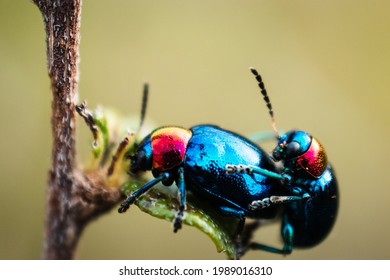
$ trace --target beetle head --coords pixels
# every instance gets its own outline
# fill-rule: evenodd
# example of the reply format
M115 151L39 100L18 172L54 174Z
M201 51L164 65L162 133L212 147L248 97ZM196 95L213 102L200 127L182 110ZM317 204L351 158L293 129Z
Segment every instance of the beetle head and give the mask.
M280 137L277 147L273 151L272 157L277 161L282 161L285 168L293 172L304 172L301 174L305 174L314 178L319 178L327 168L327 157L323 146L314 138L307 133L302 131L291 131Z
M309 148L312 140L311 136L305 132L301 131L291 131L279 137L278 143L274 150L272 154L273 158L277 161L281 160L286 161L293 159L300 156L306 152Z
M148 134L138 146L134 154L129 156L129 158L131 161L129 172L129 173L133 175L136 174L140 171L144 171L151 170L152 166L152 153L151 138Z

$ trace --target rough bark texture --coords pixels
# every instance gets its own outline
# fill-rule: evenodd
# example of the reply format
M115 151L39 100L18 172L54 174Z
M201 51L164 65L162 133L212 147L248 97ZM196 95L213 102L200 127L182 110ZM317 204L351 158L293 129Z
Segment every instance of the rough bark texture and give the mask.
M80 235L88 222L102 213L110 209L120 200L122 196L118 188L106 188L105 183L105 174L102 170L87 175L77 168L75 144L75 131L76 113L75 106L78 100L78 69L80 34L81 0L34 0L42 14L45 26L46 35L48 71L53 95L52 104L52 134L53 138L52 157L52 166L49 172L47 195L47 209L46 226L43 258L48 259L73 259Z

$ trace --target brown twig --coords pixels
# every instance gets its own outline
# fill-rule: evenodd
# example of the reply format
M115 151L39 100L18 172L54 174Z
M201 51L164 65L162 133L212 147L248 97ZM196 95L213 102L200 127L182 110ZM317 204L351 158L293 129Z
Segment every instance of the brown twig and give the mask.
M104 179L105 173L98 171L88 174L84 173L77 168L75 144L75 126L76 116L75 103L78 99L78 71L80 32L81 0L33 0L42 13L46 32L47 55L48 69L53 96L52 105L52 133L53 137L52 160L52 166L49 172L47 195L47 215L43 258L48 259L72 259L81 233L88 222L102 213L110 209L120 200L122 196L118 188L106 188Z

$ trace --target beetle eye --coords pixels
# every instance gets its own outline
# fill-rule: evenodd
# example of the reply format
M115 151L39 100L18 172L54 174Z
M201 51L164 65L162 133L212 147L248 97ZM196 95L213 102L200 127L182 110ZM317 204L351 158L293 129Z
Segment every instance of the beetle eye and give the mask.
M287 157L293 157L297 156L300 149L300 144L294 141L289 143L285 146L285 153Z

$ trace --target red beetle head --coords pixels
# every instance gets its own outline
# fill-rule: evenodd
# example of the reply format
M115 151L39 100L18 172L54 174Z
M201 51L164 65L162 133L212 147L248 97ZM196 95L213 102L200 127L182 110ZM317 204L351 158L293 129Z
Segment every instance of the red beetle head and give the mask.
M273 151L273 158L277 161L281 160L286 168L294 172L302 170L311 176L316 178L320 177L327 167L327 157L324 149L317 139L302 131L290 131L279 138L278 145Z

